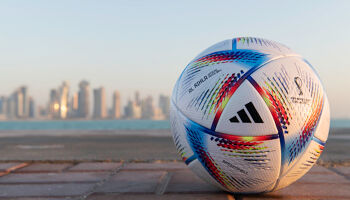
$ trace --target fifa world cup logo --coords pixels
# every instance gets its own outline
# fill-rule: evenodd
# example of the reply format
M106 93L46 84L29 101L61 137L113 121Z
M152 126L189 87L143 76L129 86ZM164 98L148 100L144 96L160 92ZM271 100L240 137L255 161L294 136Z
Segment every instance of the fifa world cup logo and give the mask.
M296 85L299 90L299 96L302 95L303 95L302 88L301 90L302 85L302 81L300 77L296 77L295 76L294 81Z

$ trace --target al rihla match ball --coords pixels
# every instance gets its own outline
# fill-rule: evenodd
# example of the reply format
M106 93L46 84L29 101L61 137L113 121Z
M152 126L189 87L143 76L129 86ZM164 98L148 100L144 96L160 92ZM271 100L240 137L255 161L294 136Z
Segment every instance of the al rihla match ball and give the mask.
M268 192L285 187L302 177L316 162L323 150L328 136L330 121L330 115L329 104L323 87L319 77L310 63L287 47L279 43L259 38L241 37L223 41L211 46L196 57L188 64L177 81L171 99L171 128L176 147L183 160L194 173L202 179L227 191L237 193L253 193Z

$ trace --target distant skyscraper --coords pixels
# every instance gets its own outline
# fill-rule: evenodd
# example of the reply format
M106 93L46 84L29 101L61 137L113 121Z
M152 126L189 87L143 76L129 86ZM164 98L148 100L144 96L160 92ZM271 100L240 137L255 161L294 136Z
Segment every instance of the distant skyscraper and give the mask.
M23 109L24 103L23 98L23 94L21 90L19 89L14 92L15 109L15 116L18 118L23 118L24 116Z
M141 103L140 95L139 91L136 91L135 94L135 101L134 101L138 107L139 105L140 107Z
M161 95L159 97L159 107L161 110L164 116L164 117L168 119L170 114L170 98L169 96Z
M72 118L73 118L77 117L78 109L78 93L74 93L69 104L69 110L68 108L69 113L69 117Z
M59 118L61 119L65 119L67 118L68 108L68 104L69 88L69 84L65 81L59 89Z
M7 99L7 108L6 112L7 111L6 115L7 119L14 119L16 116L16 107L15 98L15 94L13 94L8 98Z
M26 86L22 86L22 88L21 86L18 92L20 92L22 97L22 101L20 107L22 108L21 115L22 116L18 116L24 118L29 116L29 101L28 90Z
M72 109L77 111L78 109L78 93L74 93L72 99L72 103L71 101L72 105Z
M29 118L33 118L36 117L36 112L35 105L34 101L32 97L29 97L28 101L29 103L28 102L29 108L29 112L28 116Z
M153 98L150 96L149 95L146 99L142 100L141 107L141 118L144 119L152 119L154 118L155 110L153 102Z
M161 109L162 108L156 107L154 107L154 114L152 118L154 120L164 120L165 118L165 117Z
M120 95L118 91L116 91L113 93L112 106L112 113L111 111L112 116L110 116L114 119L119 119L121 117L121 113L120 108L121 110L121 104Z
M48 107L48 113L49 117L56 119L66 119L68 116L68 110L69 102L68 104L69 94L69 86L68 82L64 81L61 86L57 89L51 89L50 93L50 97Z
M7 119L7 98L3 96L1 97L0 98L0 120L4 120Z
M7 98L5 96L1 96L0 99L0 114L6 114L7 108Z
M83 118L87 118L89 115L89 95L89 82L85 81L81 81L79 84L78 102L78 117Z
M140 119L141 117L141 107L137 105L134 101L129 100L126 106L125 105L124 114L124 118L129 119Z
M132 101L129 99L125 107L124 108L124 118L127 119L131 119L133 115L132 108L133 101Z
M102 87L101 87L97 89L94 89L93 93L94 95L94 105L93 118L98 119L102 119L106 117L107 116L106 103L106 98L105 89Z
M49 117L54 118L59 118L59 112L60 108L59 101L59 92L55 89L51 89L50 93L49 108L49 113L48 111Z

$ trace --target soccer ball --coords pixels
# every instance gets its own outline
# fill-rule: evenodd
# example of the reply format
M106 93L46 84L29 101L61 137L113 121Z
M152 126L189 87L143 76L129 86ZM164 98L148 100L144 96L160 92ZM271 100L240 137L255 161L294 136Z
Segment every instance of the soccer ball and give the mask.
M316 162L323 150L328 136L330 120L329 104L323 87L319 77L310 63L287 47L281 44L264 39L248 37L242 37L222 41L210 47L201 53L188 64L177 81L171 99L171 128L176 147L183 160L194 173L202 179L227 191L238 193L254 193L267 192L283 188L294 182L304 175Z

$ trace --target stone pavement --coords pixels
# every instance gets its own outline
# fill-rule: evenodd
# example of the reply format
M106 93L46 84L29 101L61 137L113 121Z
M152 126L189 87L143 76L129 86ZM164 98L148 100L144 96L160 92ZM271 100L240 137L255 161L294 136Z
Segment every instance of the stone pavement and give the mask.
M65 162L46 163L38 162L33 163L19 162L11 163L0 163L0 199L35 200L33 199L44 200L83 199L92 200L131 199L143 199L141 200L154 199L158 200L165 199L211 199L220 200L247 199L251 200L256 199L350 199L350 166L331 166L327 168L319 165L313 167L310 172L298 181L287 188L271 193L259 195L233 195L222 191L204 182L198 178L181 162L130 163L114 162L83 162L79 163Z

